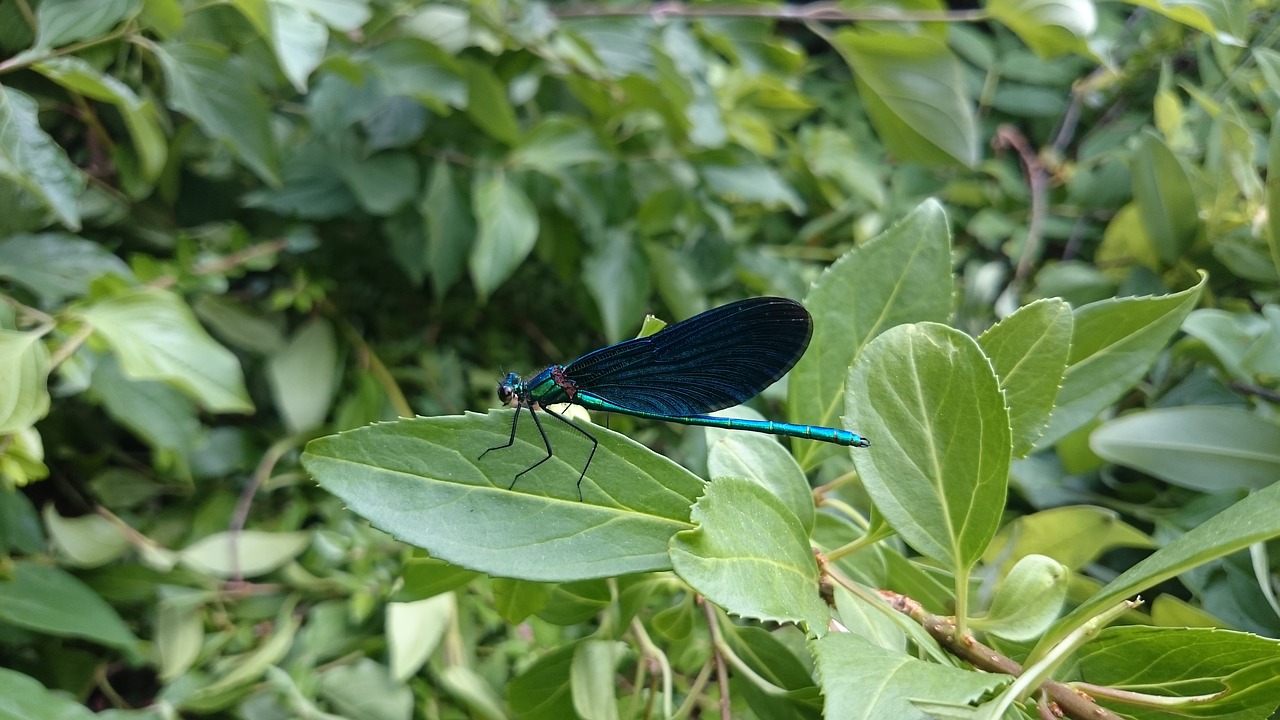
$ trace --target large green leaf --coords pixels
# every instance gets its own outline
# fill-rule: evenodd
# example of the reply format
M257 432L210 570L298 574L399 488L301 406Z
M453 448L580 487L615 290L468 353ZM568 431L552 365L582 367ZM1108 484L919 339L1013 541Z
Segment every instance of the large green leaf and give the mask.
M453 564L503 577L552 581L568 581L671 568L666 544L675 532L689 528L689 506L702 491L702 482L683 468L621 435L591 425L590 430L601 442L582 485L583 501L579 501L576 483L591 444L579 433L548 417L541 422L556 454L536 470L521 477L513 492L507 489L517 474L543 458L547 452L526 414L513 447L496 450L479 459L484 450L503 445L509 436L513 413L504 410L488 414L413 419L375 425L311 441L301 461L319 483L376 526Z
M514 167L534 169L549 174L563 168L579 164L603 162L611 158L592 129L584 122L576 118L564 116L546 117L528 132L511 154L510 160Z
M424 260L436 297L440 298L461 276L466 266L469 251L476 236L476 223L471 211L471 204L455 177L451 164L440 159L433 166L429 183L418 207L424 217L424 230L426 234L426 251Z
M1090 437L1090 447L1103 459L1143 471L1179 486L1210 493L1239 489L1260 489L1276 482L1280 475L1280 425L1242 408L1216 407L1177 407L1155 409L1130 414L1106 423L1094 430Z
M78 312L109 344L126 375L132 378L163 380L179 388L195 399L206 409L215 412L251 412L254 408L248 397L238 359L206 333L183 300L171 292L155 288L142 288L81 307Z
M826 702L824 717L848 720L878 720L884 718L899 720L929 720L934 717L916 706L916 702L972 703L1012 680L1009 676L993 673L980 673L927 662L898 651L884 649L853 633L833 633L812 642L812 649Z
M1208 276L1202 276L1201 282L1185 291L1164 296L1114 298L1091 303L1075 310L1073 338L1067 369L1049 425L1037 443L1036 448L1046 448L1088 422L1127 391L1140 379L1198 301Z
M876 507L913 548L962 572L981 557L998 528L1005 501L1011 448L1009 415L989 361L972 338L949 327L932 323L895 326L870 343L850 372L845 417L876 439L869 451L853 453L856 467Z
M84 705L63 693L50 691L33 678L13 670L0 667L0 716L6 720L93 720L98 717Z
M286 346L270 358L267 365L267 372L276 406L290 431L297 432L319 426L328 414L341 369L332 325L324 318L318 318L301 327Z
M808 534L796 515L765 487L746 478L720 477L713 481L693 509L692 519L699 527L678 533L671 541L671 561L677 574L700 593L732 614L767 621L805 623L810 634L824 634L830 613L818 593L818 568L808 542Z
M600 312L607 338L613 343L633 335L637 324L643 317L650 293L650 271L647 257L628 234L618 230L609 230L583 263L583 281L590 292Z
M11 573L7 579L0 579L0 621L50 635L79 638L132 653L136 649L137 640L112 607L104 599L75 577L58 568L29 561L20 561L13 564Z
M822 273L804 302L814 317L814 332L807 351L788 376L788 414L791 421L824 426L839 426L847 372L871 339L897 324L921 321L945 321L951 313L953 289L951 274L950 237L942 207L934 201L926 201L881 235L844 255ZM812 441L794 441L793 448L802 468L812 468L825 458L840 452L834 445ZM865 429L851 428L865 435Z
M1155 546L1152 540L1139 530L1121 521L1118 514L1111 510L1090 506L1068 506L1054 508L1022 516L1004 526L990 546L984 558L987 563L1001 565L1004 573L1020 559L1033 554L1049 556L1072 570L1079 570L1106 552L1117 547L1150 548Z
M478 63L468 63L464 66L467 83L467 111L473 122L481 129L494 138L508 145L515 145L519 140L521 132L514 110L507 96L507 88L488 66Z
M1069 305L1058 299L1044 299L1023 307L989 329L978 338L978 342L990 359L997 374L1009 408L1013 440L1013 457L1023 457L1028 453L1048 423L1065 369L1071 342L1073 318Z
M1280 483L1274 483L1268 487L1250 495L1186 533L1127 570L1104 587L1102 591L1081 605L1061 620L1042 638L1035 651L1035 655L1041 655L1073 630L1121 600L1206 563L1247 548L1251 545L1280 536Z
M108 273L132 280L132 272L123 261L100 244L67 233L47 232L48 233L14 235L0 243L0 275L26 287L36 294L43 305L52 305L68 298L86 293L91 281Z
M972 167L979 157L977 124L962 65L943 41L928 35L871 34L845 28L833 35L832 43L850 65L868 114L888 149L898 158L930 163L957 163Z
M76 203L86 184L83 174L71 162L62 148L39 126L36 102L31 97L16 90L0 85L0 176L33 196L67 228L78 231L80 224L80 212Z
M1132 160L1133 194L1147 235L1153 243L1162 262L1170 266L1183 255L1195 239L1200 227L1198 204L1186 171L1178 159L1157 135L1147 131L1141 137L1139 147Z
M1004 23L1041 57L1051 57L1079 51L1087 52L1087 41L1097 28L1097 13L1092 0L991 0L985 7L994 19Z
M38 5L36 15L38 30L36 44L37 48L56 48L76 41L100 37L139 8L140 0L47 0Z
M51 403L47 383L50 368L50 357L39 333L14 331L0 328L0 436L7 435L29 427L47 414Z
M298 93L306 93L308 86L308 78L323 59L329 37L328 27L320 19L301 6L305 3L270 2L270 28L269 39L281 69Z
M1210 628L1164 628L1141 626L1108 627L1078 652L1069 671L1071 675L1108 688L1171 698L1201 696L1182 705L1170 704L1163 707L1138 708L1125 703L1098 698L1113 709L1143 720L1163 720L1178 717L1270 717L1280 703L1280 641L1246 633Z
M164 70L167 88L167 102L172 109L188 116L210 137L222 142L267 184L275 186L281 184L279 152L270 125L271 113L265 98L256 85L247 80L252 76L238 58L231 56L222 46L188 43L167 43L157 48L157 56Z
M537 239L539 223L538 211L523 190L504 172L477 175L473 190L473 213L478 222L478 234L470 255L469 266L472 279L481 298L487 297L512 274L531 252Z
M792 455L773 437L757 433L707 428L705 432L708 447L707 470L709 477L734 476L749 479L763 486L780 499L797 517L807 533L813 529L815 512L813 496L808 481ZM738 409L733 416L751 416Z

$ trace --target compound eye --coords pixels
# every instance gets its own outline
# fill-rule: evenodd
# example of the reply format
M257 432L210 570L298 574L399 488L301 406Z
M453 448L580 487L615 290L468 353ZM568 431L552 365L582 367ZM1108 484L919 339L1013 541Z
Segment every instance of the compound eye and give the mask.
M504 383L499 383L497 390L497 394L500 400L504 404L509 404L514 396L513 390Z

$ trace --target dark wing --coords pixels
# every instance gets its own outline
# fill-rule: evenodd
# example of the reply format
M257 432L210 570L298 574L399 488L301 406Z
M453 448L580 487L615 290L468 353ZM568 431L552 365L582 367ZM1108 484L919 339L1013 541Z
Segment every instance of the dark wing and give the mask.
M802 304L785 298L763 297L740 301L713 309L648 336L619 343L588 354L565 366L565 375L576 383L579 390L588 391L625 408L668 415L700 415L743 403L773 383L791 369L805 351L812 333L812 320Z

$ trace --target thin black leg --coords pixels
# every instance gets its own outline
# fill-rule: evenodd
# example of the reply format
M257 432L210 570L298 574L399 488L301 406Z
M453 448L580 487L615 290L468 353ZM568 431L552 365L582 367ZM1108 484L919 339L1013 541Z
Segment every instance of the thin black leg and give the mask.
M522 406L517 405L515 414L513 418L509 440L506 444L492 447L485 450L476 460L483 458L489 452L496 449L508 448L512 446L516 437L517 426ZM532 414L532 407L530 411Z
M590 453L580 475L577 485L577 489L580 501L582 502L581 483L598 447L598 440L586 430L568 418L550 409L544 408L548 413L580 432L590 440L593 445Z
M529 409L531 415L544 443L547 452L546 456L531 466L516 474L508 489L512 489L521 476L533 470L551 458L553 454L552 448L548 438L532 405Z

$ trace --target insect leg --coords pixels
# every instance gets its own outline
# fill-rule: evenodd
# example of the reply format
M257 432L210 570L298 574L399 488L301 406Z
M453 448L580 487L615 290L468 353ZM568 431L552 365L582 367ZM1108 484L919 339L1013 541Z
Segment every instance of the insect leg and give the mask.
M529 411L541 436L547 451L547 455L536 463L515 475L508 489L511 490L522 475L533 470L551 458L553 454L552 448L548 438L533 407L529 406Z
M483 458L489 452L496 449L502 449L511 447L514 443L516 436L517 427L521 409L523 406L517 404L515 414L513 418L509 440L506 444L492 447L485 450L476 460ZM532 414L532 407L530 411Z
M581 483L598 447L598 440L586 430L565 416L558 413L547 408L544 408L548 413L580 432L590 440L593 444L592 449L583 468L577 483L577 489L580 501L582 501Z

